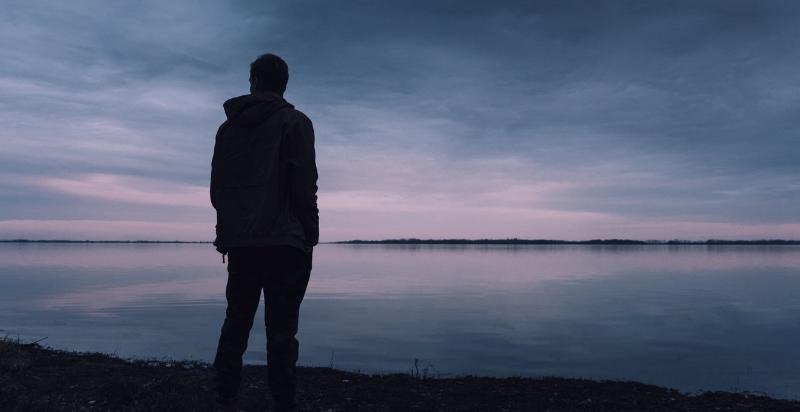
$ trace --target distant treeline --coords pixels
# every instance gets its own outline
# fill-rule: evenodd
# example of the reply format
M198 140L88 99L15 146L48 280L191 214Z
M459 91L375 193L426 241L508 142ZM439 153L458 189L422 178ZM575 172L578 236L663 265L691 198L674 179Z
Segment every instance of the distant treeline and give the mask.
M698 241L686 240L643 240L621 239L598 239L574 241L549 239L520 239L516 238L504 239L423 239L409 238L407 239L365 240L350 240L331 243L344 244L425 244L482 245L569 245L573 244L584 245L800 245L800 240L767 239L757 240L729 240L711 239Z
M9 239L5 240L0 240L0 243L134 243L141 244L139 243L153 244L157 243L182 244L190 244L213 243L209 241L180 241L176 240L172 241L150 240L62 240L58 239L42 240L18 239Z

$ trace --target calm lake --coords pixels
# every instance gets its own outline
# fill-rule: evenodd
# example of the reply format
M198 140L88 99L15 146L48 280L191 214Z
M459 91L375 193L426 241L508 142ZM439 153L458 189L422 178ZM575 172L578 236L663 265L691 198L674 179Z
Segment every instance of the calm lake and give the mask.
M740 390L764 392L777 397L800 398L800 246L469 246L319 245L315 250L314 271L300 316L301 364L383 373L412 371L416 359L419 372L442 377L462 374L543 376L547 375L641 381L686 390ZM0 334L29 341L48 337L41 343L63 349L106 352L128 357L212 360L224 312L225 264L209 244L26 244L0 243ZM252 332L246 362L265 363L263 313L261 308Z

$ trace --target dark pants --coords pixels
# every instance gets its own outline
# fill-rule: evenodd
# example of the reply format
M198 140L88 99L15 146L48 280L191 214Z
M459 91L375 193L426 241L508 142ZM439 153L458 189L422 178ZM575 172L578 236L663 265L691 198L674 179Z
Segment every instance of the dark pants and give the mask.
M298 330L299 309L305 293L311 270L311 256L296 248L289 246L272 246L268 247L234 248L229 252L228 279L226 290L227 305L226 316L222 329L214 364L220 400L232 400L236 398L241 378L242 357L246 349L249 335L260 300L262 289L265 297L265 319L267 339L268 380L270 389L277 406L282 409L293 408L295 401L295 365L298 358L299 343L295 336Z

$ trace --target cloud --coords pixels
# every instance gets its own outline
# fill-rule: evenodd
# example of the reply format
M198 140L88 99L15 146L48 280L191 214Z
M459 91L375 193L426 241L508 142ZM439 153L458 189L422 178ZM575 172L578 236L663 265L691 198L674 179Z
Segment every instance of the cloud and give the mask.
M0 20L0 116L3 123L0 174L24 176L27 185L0 184L0 219L26 221L48 220L193 221L198 226L211 225L211 210L203 211L214 132L224 117L220 103L247 90L248 63L261 52L274 51L289 61L291 76L287 98L313 119L316 133L325 239L386 237L415 230L433 237L499 235L527 237L616 237L626 235L667 238L699 235L696 229L747 236L773 231L792 238L800 207L800 145L795 132L800 126L800 54L791 40L799 36L798 6L789 2L613 2L513 1L500 4L472 1L405 2L396 4L293 2L147 2L124 6L97 1L10 2Z
M190 207L203 207L208 208L210 205L208 188L203 186L192 186L135 177L103 174L92 174L69 178L47 177L32 183L41 187L69 195L95 198L117 202Z
M64 239L87 240L176 240L185 241L208 240L213 239L213 227L198 225L194 223L177 222L173 223L165 222L140 221L102 220L53 220L43 219L23 220L0 220L0 231L5 239L21 238L34 239Z

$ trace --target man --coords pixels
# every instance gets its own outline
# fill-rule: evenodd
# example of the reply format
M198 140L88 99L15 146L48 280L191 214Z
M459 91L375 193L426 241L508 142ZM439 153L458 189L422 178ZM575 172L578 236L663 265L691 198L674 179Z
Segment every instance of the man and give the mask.
M299 308L307 287L312 264L312 248L318 241L317 175L312 122L282 98L288 81L288 66L279 56L266 54L257 58L250 66L250 94L232 98L223 104L227 119L217 131L211 173L211 202L217 213L215 246L224 256L228 254L227 309L214 363L219 402L224 408L235 409L242 370L242 359L262 291L265 298L265 314L269 387L277 410L295 410L295 366L298 356L298 342L295 337L298 327Z

